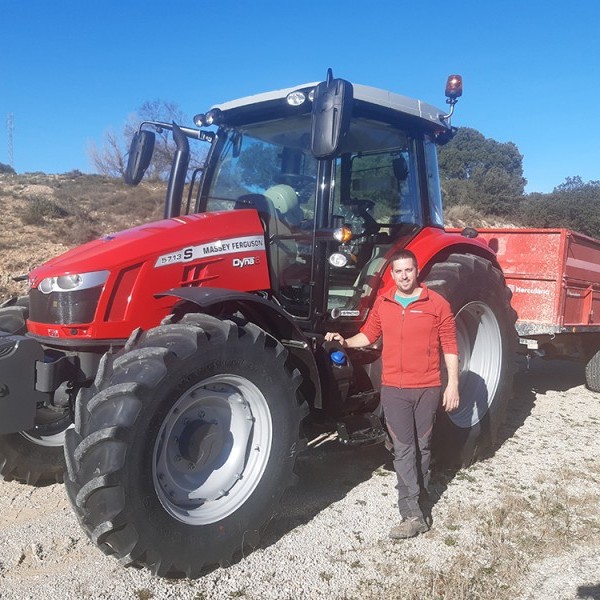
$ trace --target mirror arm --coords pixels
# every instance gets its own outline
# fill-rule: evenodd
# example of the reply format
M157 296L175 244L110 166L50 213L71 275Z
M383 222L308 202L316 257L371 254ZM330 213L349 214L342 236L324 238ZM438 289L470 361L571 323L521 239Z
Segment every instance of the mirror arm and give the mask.
M179 216L181 209L182 198L190 155L189 147L189 143L184 131L177 124L173 122L171 128L177 149L174 156L168 183L167 193L165 205L164 218L170 218Z
M213 132L181 126L174 123L170 124L156 121L142 121L139 126L138 131L141 131L144 125L149 125L155 128L160 133L164 128L170 131L174 131L173 125L175 125L185 136L202 141L212 142L215 137L215 133Z

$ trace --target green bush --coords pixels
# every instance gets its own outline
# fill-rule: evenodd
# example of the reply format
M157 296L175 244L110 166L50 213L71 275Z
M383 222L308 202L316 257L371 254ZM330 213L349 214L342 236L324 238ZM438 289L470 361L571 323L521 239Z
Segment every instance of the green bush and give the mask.
M70 214L66 209L58 204L52 199L43 195L32 195L26 199L25 206L21 215L21 219L24 224L35 225L42 225L49 219L61 219L66 217Z

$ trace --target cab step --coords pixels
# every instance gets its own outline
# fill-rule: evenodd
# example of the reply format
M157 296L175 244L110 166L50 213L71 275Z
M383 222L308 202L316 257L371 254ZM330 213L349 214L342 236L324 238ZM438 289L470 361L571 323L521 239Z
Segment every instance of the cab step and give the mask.
M352 415L339 419L336 424L338 439L341 444L352 446L364 446L373 445L385 442L387 435L385 428L380 418L376 415L372 413L364 413L366 414Z

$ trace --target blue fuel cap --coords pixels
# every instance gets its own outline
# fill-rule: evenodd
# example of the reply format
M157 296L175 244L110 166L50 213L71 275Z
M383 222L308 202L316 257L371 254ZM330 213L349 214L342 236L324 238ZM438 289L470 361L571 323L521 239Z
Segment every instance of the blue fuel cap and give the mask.
M334 364L339 366L344 365L346 364L347 360L347 358L343 351L333 351L330 355L331 360Z

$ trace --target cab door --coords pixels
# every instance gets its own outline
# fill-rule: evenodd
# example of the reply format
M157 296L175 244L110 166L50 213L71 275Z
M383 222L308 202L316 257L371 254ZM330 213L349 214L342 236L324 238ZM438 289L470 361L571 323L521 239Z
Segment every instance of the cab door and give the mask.
M389 256L395 249L405 244L407 240L423 223L416 155L413 141L406 137L398 146L382 150L347 152L335 160L335 182L332 206L333 222L344 224L352 233L352 240L337 247L337 252L345 258L330 262L328 273L328 291L327 312L335 317L342 317L363 320L381 281Z

